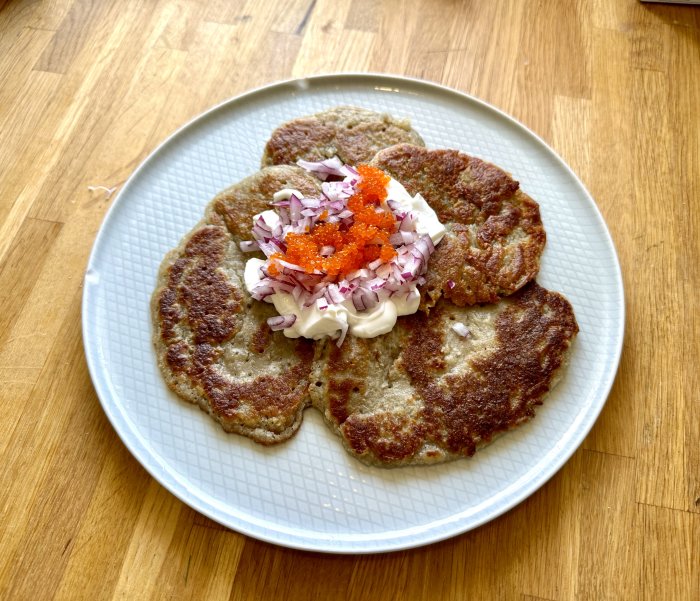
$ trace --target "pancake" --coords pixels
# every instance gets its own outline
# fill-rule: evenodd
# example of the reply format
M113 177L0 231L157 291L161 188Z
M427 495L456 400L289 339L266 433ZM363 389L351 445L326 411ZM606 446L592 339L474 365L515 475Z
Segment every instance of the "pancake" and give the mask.
M265 168L220 192L207 207L205 218L210 221L215 220L217 215L222 218L228 229L237 241L252 239L252 230L253 218L256 214L269 209L274 193L285 188L296 189L306 196L317 196L322 192L319 180L300 167L288 165L279 165Z
M401 143L408 143L419 146L425 145L418 133L411 128L409 121L357 107L340 106L313 115L295 119L278 127L272 134L266 145L261 166L280 164L295 164L298 159L317 161L337 156L345 163L352 165L369 162L377 152L384 148Z
M314 355L313 342L303 339L289 339L280 331L272 332L265 321L276 314L273 305L252 300L243 283L244 263L253 255L240 252L238 241L251 238L252 215L269 207L268 191L287 185L312 190L317 186L315 179L296 167L285 166L265 169L222 192L209 205L205 217L162 262L151 304L155 346L159 366L169 387L183 399L197 404L221 424L224 430L244 435L262 444L274 444L286 440L295 433L301 423L303 410L310 402L308 390Z
M179 396L208 412L226 431L244 435L261 444L275 444L287 440L299 429L305 407L316 407L352 455L365 463L384 467L431 464L469 456L494 437L533 417L536 408L559 379L578 328L569 302L533 282L545 238L536 203L521 191L517 183L498 167L455 151L428 151L407 123L361 109L342 107L288 123L273 134L262 163L326 158L334 155L351 164L372 161L403 183L412 195L420 191L449 230L431 258L421 306L423 311L400 319L391 333L369 340L348 336L340 349L333 340L291 339L271 330L265 321L276 314L273 305L251 299L242 280L246 261L263 253L242 253L238 243L252 238L253 216L265 210L278 189L294 188L311 197L321 192L320 181L299 167L285 164L269 166L218 194L207 206L203 220L163 259L151 305L157 361L167 384ZM452 326L459 322L470 334L459 336ZM412 143L382 148L407 139Z
M432 150L403 143L381 151L374 157L372 164L384 170L403 184L410 194L420 193L436 212L440 220L446 227L447 233L431 257L422 296L421 309L429 309L443 296L459 306L493 302L516 291L535 277L539 270L539 261L546 238L537 203L521 190L518 182L497 166L454 150Z
M578 330L572 307L565 298L532 282L515 294L494 304L470 307L459 307L443 299L428 314L421 312L402 318L390 333L373 339L348 337L340 349L329 341L321 351L312 376L315 383L311 388L312 402L323 414L327 423L342 439L347 450L364 463L385 467L432 464L469 456L496 436L534 417L536 408L558 381L568 357L570 346ZM451 327L462 323L470 332L462 337Z

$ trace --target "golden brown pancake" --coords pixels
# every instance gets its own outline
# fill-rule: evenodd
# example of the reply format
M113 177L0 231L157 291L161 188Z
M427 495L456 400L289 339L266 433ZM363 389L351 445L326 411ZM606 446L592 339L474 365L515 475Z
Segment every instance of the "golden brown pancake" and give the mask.
M253 218L256 214L269 209L274 193L285 188L296 189L306 196L317 196L322 192L319 180L300 167L288 165L279 165L265 168L219 193L209 205L206 212L206 219L211 220L215 219L215 214L222 218L232 235L239 241L252 239Z
M197 225L163 261L151 305L154 328L154 340L159 366L169 387L184 399L197 404L215 418L227 431L245 435L262 444L279 443L292 436L301 423L303 409L309 404L308 388L314 353L313 343L304 339L289 339L280 331L272 332L265 321L276 314L273 305L252 300L245 288L243 274L245 262L253 255L240 252L238 241L251 238L252 215L267 208L269 190L290 185L311 191L317 186L316 180L297 167L284 166L265 169L219 194L208 207L206 220Z
M461 306L495 301L516 291L535 277L539 270L539 260L546 238L537 203L520 190L518 182L497 166L454 150L432 150L403 143L380 151L371 163L384 170L404 185L410 194L420 193L436 212L440 220L446 227L447 233L431 258L422 293L422 309L429 308L442 296Z
M488 163L452 150L430 151L417 145L423 142L407 123L363 109L342 107L287 123L273 134L262 163L293 162L299 157L314 160L337 155L351 165L367 161L377 152L373 162L403 183L412 195L420 191L449 230L430 260L421 313L401 318L391 333L370 340L348 336L340 349L333 340L290 339L270 329L265 321L276 314L273 305L251 299L243 282L244 263L255 254L241 252L238 242L251 239L253 216L267 209L275 191L291 187L310 197L320 194L319 180L298 167L287 164L267 167L218 194L206 208L204 219L163 259L151 305L158 364L171 390L211 414L226 431L242 434L264 445L285 441L299 429L304 408L314 405L351 454L366 463L386 467L437 463L470 455L498 435L533 417L535 410L559 378L578 328L570 304L559 294L545 290L533 282L545 238L537 206L508 174Z
M438 463L471 455L498 435L534 417L536 408L557 382L578 329L572 308L565 298L532 282L515 294L494 304L461 308L443 299L428 314L421 312L402 318L389 334L371 339L348 337L341 348L327 342L312 375L316 385L311 387L312 402L324 415L327 422L341 437L347 450L363 462L384 467ZM461 324L469 332L466 336L455 331L454 324Z
M423 146L423 141L417 132L412 129L408 121L397 119L389 115L355 107L340 106L309 116L296 119L282 125L274 131L266 145L261 166L280 164L295 164L298 159L317 161L337 156L345 163L355 165L369 162L379 150L400 143L407 143Z

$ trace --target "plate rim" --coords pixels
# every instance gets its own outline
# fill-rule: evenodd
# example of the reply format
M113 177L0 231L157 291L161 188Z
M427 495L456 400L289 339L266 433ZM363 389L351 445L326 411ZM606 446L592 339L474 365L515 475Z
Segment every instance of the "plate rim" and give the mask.
M619 257L610 231L595 200L578 176L547 142L525 125L499 108L479 98L439 83L401 75L371 72L340 72L279 80L248 90L224 100L196 115L163 139L131 173L120 189L104 216L94 240L84 274L81 307L81 323L84 353L93 386L103 410L119 438L139 464L163 487L186 505L231 530L265 542L293 549L336 554L384 553L420 547L454 537L484 525L514 508L541 488L565 465L587 437L607 402L619 368L624 340L626 317L624 285ZM423 527L418 535L406 540L406 535L385 539L379 536L361 547L347 538L313 539L307 535L294 540L288 535L282 537L273 535L282 532L267 525L264 529L274 534L269 534L242 520L234 525L223 521L205 501L195 494L185 498L186 485L181 492L170 482L157 469L158 457L154 457L145 445L143 451L137 448L138 429L120 421L119 410L114 401L115 397L107 381L103 381L93 347L97 348L88 320L93 291L99 282L94 276L94 265L105 233L121 200L139 176L171 142L201 121L226 108L247 100L256 95L278 91L291 86L302 93L333 84L337 87L370 83L376 90L392 82L392 89L406 93L406 86L423 89L427 92L445 94L462 102L473 103L491 112L538 143L551 159L572 178L591 209L602 231L613 258L615 287L620 299L616 306L619 313L619 323L611 338L616 344L610 348L614 359L601 382L601 401L586 412L584 421L577 429L563 453L542 472L533 478L506 502L478 520L465 523L453 519L457 526L432 535L430 527Z

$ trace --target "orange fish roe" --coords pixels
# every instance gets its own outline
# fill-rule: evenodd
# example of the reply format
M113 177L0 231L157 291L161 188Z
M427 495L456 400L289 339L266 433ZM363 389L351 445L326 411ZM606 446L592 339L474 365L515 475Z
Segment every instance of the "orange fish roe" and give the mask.
M354 223L344 231L338 223L323 222L328 215L327 210L320 214L320 222L310 232L303 234L288 233L285 239L287 250L285 254L278 253L272 254L269 269L272 276L277 275L280 271L273 260L278 259L300 266L308 273L319 271L339 279L377 259L387 262L397 255L388 238L394 233L396 221L392 212L383 204L387 198L386 186L390 180L389 176L379 169L368 165L361 165L357 168L362 178L356 188L356 193L348 199L347 207L354 213ZM324 246L332 246L335 250L331 256L323 256L319 253Z

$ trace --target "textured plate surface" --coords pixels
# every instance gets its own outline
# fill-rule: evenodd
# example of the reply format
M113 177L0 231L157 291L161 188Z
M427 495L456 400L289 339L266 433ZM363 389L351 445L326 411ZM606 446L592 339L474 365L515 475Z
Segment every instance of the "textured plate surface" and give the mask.
M602 408L616 373L623 338L624 306L621 273L610 235L593 201L571 170L534 134L499 111L475 99L433 84L389 76L337 75L280 83L245 94L210 110L174 134L139 167L119 193L98 234L85 277L83 323L86 356L98 396L114 428L138 461L164 486L190 506L222 524L254 537L290 547L332 552L378 552L418 546L473 529L516 505L547 481L580 445ZM315 410L307 409L301 429L291 441L273 448L263 448L242 437L225 434L209 416L169 393L159 374L151 344L149 302L161 259L202 216L204 207L217 191L256 171L269 132L282 122L340 104L352 104L409 118L430 147L456 148L492 162L512 173L524 190L539 202L548 238L538 282L565 294L573 304L581 330L566 375L532 422L502 437L471 459L427 468L381 469L366 467L349 456Z

